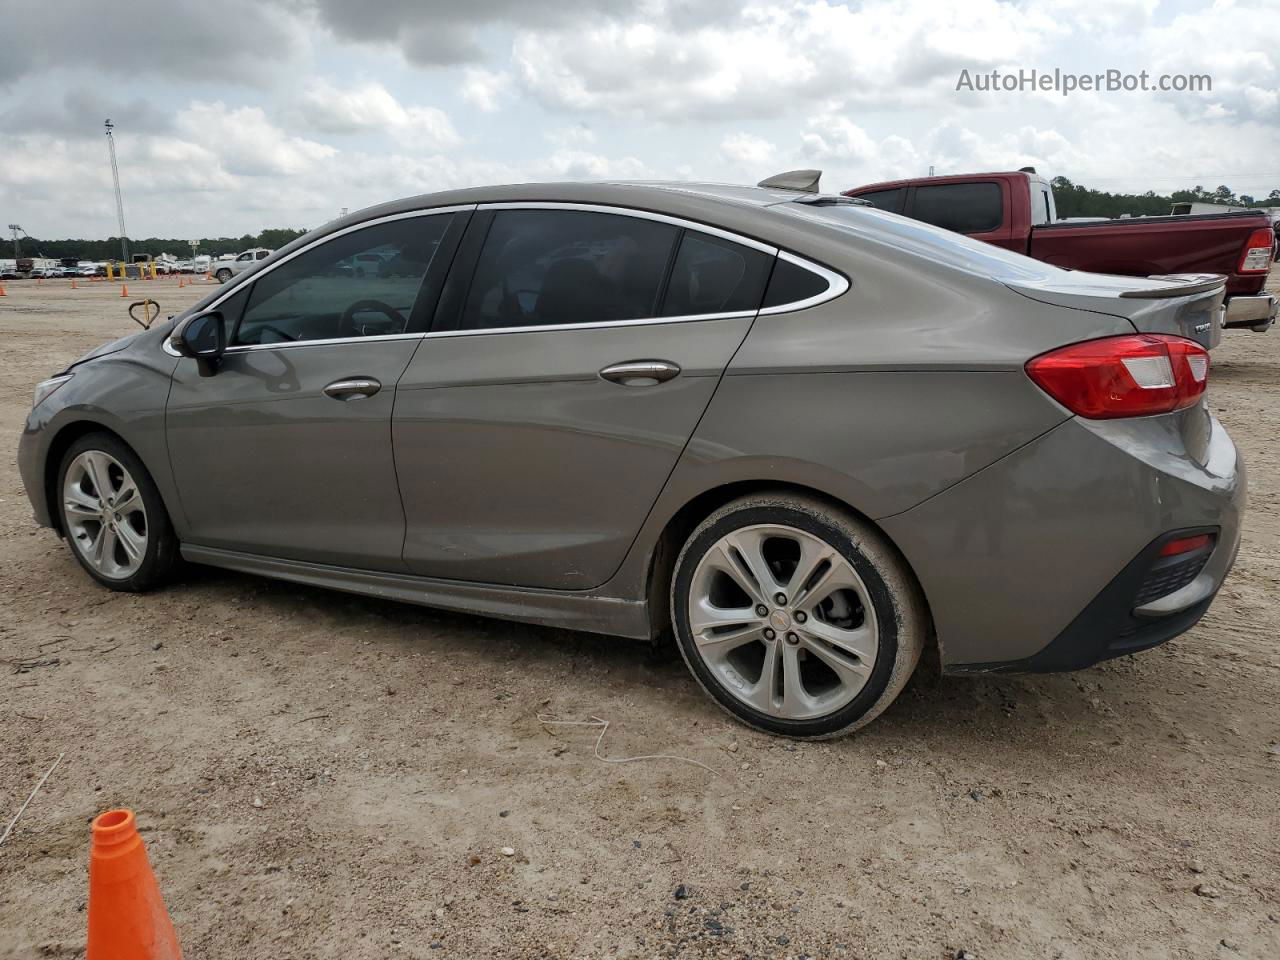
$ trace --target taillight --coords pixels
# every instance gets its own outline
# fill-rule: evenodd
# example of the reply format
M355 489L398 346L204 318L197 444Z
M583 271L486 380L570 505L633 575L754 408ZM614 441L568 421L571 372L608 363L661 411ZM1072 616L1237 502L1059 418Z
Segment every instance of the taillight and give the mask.
M1139 334L1110 337L1077 343L1038 356L1026 363L1026 372L1035 383L1074 414L1091 419L1110 419L1167 413L1196 403L1206 388L1209 363L1209 353L1194 340L1161 334Z
M1245 245L1237 272L1244 273L1260 273L1269 271L1272 257L1275 236L1273 230L1266 228L1259 228L1252 233Z

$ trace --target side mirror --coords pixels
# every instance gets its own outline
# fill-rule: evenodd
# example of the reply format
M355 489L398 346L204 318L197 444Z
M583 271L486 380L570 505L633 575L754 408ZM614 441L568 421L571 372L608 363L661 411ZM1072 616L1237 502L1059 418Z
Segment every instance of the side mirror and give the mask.
M195 315L182 322L171 334L169 340L170 346L179 354L197 361L200 376L212 376L216 371L218 363L226 348L226 336L225 321L221 313L216 310Z

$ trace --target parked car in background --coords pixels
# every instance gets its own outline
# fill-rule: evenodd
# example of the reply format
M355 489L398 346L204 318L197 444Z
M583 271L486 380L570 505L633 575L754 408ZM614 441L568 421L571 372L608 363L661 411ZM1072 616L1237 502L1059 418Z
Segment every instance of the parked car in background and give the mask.
M267 258L273 251L265 248L254 248L238 254L233 260L219 260L212 267L214 277L221 283L226 283L235 276Z
M1189 629L1206 611L1236 556L1246 479L1234 445L1205 402L1210 356L1191 336L1222 304L1223 280L1139 279L1072 272L839 197L805 192L787 175L753 188L698 184L542 184L460 190L389 203L325 224L166 323L102 347L38 385L17 458L37 521L58 530L90 577L113 590L144 591L169 577L178 558L346 591L642 639L673 633L690 671L717 703L750 726L793 737L829 737L867 724L898 695L934 638L946 670L1070 670L1158 644ZM334 271L375 254L388 269Z
M876 183L845 191L845 195L869 201L879 208L931 223L1068 269L1133 276L1154 276L1168 274L1220 274L1227 277L1225 310L1220 325L1264 332L1275 322L1276 299L1263 291L1272 260L1274 236L1269 219L1261 211L1127 218L1086 223L1057 221L1052 186L1029 167L1021 171L935 177Z

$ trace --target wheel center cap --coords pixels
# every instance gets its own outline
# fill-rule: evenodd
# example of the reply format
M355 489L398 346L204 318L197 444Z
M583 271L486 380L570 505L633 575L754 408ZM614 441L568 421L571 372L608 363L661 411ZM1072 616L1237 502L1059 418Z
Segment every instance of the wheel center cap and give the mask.
M776 610L769 615L769 622L772 627L779 631L784 631L790 628L792 622L790 616L784 611L780 610Z

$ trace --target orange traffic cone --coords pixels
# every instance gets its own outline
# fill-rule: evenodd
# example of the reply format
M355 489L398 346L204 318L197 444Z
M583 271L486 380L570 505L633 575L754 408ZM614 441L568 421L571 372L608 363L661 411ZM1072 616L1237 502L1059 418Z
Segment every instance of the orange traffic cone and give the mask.
M86 960L181 960L181 950L145 851L132 811L121 809L101 814L92 822L92 844L89 871L88 928Z
M0 284L0 297L4 297L7 296L3 284Z
M43 277L38 277L37 280L37 285L42 285L43 281Z
M72 278L70 287L72 288L70 289L77 289L77 282L75 278Z
M128 293L127 284L122 284L120 296L122 298L128 298Z

